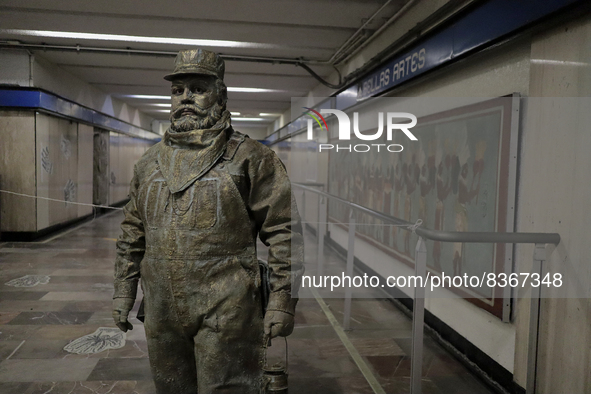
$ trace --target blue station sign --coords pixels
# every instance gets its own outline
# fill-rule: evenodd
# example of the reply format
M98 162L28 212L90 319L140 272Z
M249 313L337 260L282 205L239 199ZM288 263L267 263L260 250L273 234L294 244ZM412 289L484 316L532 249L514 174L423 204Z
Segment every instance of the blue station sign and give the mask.
M379 94L445 63L512 33L537 21L569 5L582 2L578 0L489 0L458 19L452 24L442 29L433 35L424 39L403 54L391 60L379 67L358 83L357 88L357 100L362 100Z

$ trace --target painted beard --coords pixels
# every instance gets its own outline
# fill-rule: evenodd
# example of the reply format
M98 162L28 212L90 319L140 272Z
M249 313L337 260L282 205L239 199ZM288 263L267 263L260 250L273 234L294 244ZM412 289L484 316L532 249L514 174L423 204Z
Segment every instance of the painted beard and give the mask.
M206 109L201 108L195 105L187 104L181 106L171 113L170 117L171 123L171 131L176 133L187 132L192 130L207 129L211 128L220 119L225 108L217 102L210 107ZM193 114L181 114L186 110L193 111Z

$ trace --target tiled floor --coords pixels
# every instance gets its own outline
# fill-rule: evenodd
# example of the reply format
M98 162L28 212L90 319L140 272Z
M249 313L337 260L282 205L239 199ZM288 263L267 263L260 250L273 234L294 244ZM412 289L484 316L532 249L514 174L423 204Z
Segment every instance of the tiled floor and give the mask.
M121 214L116 212L97 219L43 243L0 243L0 371L0 394L133 394L151 394L155 392L150 373L143 325L133 318L134 329L126 334L124 347L91 354L73 354L63 349L66 345L83 336L95 333L100 327L113 328L111 314L112 270ZM327 313L342 321L344 305L343 299L324 299L328 313L324 312L312 294L304 292L298 306L295 332L289 339L289 393L294 394L370 393L383 392L390 394L408 393L410 380L410 339L411 321L386 299L355 299L352 305L351 330L347 331L345 340L350 346L349 351L330 323ZM427 336L423 366L423 394L476 394L493 392L472 375L456 360ZM31 287L12 287L4 284L26 275L50 276L49 282ZM327 249L327 272L343 270L343 262ZM271 362L282 357L282 342L275 342L269 356ZM373 380L384 391L374 391L368 382ZM356 363L350 353L351 348L360 356ZM365 366L365 377L358 364ZM315 254L311 247L310 256Z

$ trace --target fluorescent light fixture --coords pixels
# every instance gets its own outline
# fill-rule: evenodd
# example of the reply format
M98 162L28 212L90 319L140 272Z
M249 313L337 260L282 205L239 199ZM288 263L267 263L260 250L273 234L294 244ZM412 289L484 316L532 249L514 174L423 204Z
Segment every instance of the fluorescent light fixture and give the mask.
M236 48L277 48L277 45L259 43L223 40L199 39L163 37L141 36L110 34L72 32L17 29L0 29L0 33L7 34L40 37L61 38L87 40L100 40L129 42L146 43L169 44L193 46L227 47Z
M232 121L268 121L269 119L262 118L258 117L237 117L232 119L234 120ZM163 112L170 113L170 110L166 109L149 109L145 111L152 112ZM232 113L230 114L234 114L236 113Z
M339 96L345 97L349 97L356 98L358 94L357 89L356 87L353 87L339 93Z
M259 116L268 117L277 117L281 116L281 114L275 113L259 113Z
M231 112L231 115L236 116L238 116L242 114L239 112Z
M171 97L169 96L149 95L122 95L122 97L138 99L149 99L166 100L170 100Z
M268 89L259 88L241 87L229 87L226 89L230 92L241 92L252 93L273 92L280 92L280 90Z
M234 118L233 121L267 121L268 119L261 118L255 117L245 117L243 118Z
M235 92L257 93L264 92L280 92L280 90L266 89L259 88L239 87L227 87L228 91ZM170 96L150 95L122 95L119 97L123 97L137 99L160 100L170 100L171 98Z
M531 63L538 64L558 65L565 66L591 66L591 63L580 62L570 61L555 60L537 59L531 59Z
M149 103L147 104L143 104L146 105L160 107L171 107L172 104L168 103Z

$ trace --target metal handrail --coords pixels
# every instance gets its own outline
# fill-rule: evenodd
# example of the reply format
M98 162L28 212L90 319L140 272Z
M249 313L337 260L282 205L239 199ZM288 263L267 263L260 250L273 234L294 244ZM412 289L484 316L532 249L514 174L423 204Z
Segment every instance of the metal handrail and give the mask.
M415 229L416 234L426 239L444 242L490 243L534 243L556 244L560 243L560 234L556 233L503 232L459 232L445 231L430 229L422 226ZM399 218L384 214L374 210L346 200L340 197L312 188L306 183L298 183L294 182L291 184L297 187L337 201L358 211L375 217L385 222L399 226L403 229L410 231L415 224ZM323 184L316 184L319 186Z
M310 186L322 187L326 185L314 182L291 184L303 190L304 198L307 191L317 194L319 199L318 214L325 217L319 223L326 222L328 214L326 200L333 200L350 207L347 258L347 274L350 278L353 274L356 219L353 210L361 212L379 219L384 222L395 225L405 230L414 232L419 236L415 251L415 276L425 278L427 273L427 251L424 239L445 242L498 243L526 243L535 244L532 267L531 272L541 275L543 271L543 265L547 259L546 244L559 244L561 239L559 233L497 232L455 232L435 230L419 226L420 222L414 223L381 213ZM422 394L422 387L423 332L425 303L425 287L419 286L414 288L411 359L411 394ZM526 394L535 394L536 388L538 341L540 318L540 287L532 287L530 313L528 347ZM318 270L321 276L323 272L323 258L325 227L320 225L317 230L318 242ZM343 328L348 329L351 311L352 289L348 288L345 295L344 318ZM302 214L305 218L305 197L302 208Z

